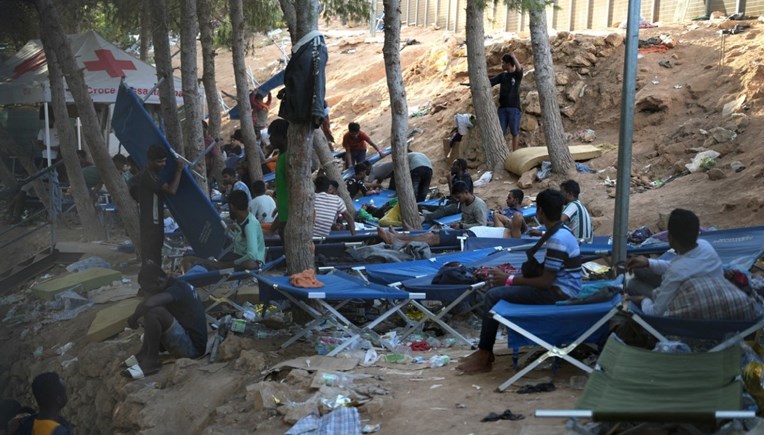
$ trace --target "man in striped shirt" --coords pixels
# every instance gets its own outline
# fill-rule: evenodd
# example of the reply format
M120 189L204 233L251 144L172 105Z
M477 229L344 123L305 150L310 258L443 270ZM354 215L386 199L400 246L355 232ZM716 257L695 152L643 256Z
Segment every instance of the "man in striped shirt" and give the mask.
M330 182L329 178L325 176L318 176L314 182L316 190L314 201L314 222L313 237L326 237L329 233L338 215L341 214L347 222L351 234L355 236L355 226L353 216L347 209L344 202L339 196L328 193Z
M591 243L593 230L590 215L587 209L579 200L580 188L579 184L573 180L566 180L560 185L560 189L566 200L566 205L562 213L561 221L569 227L574 235L580 242Z

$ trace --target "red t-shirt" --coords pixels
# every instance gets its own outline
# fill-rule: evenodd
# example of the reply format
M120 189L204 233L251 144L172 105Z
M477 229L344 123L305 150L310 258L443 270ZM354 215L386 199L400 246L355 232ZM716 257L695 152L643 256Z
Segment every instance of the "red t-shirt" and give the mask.
M367 149L367 143L371 142L368 135L361 130L355 138L349 131L343 137L342 146L348 151L353 152L365 150Z

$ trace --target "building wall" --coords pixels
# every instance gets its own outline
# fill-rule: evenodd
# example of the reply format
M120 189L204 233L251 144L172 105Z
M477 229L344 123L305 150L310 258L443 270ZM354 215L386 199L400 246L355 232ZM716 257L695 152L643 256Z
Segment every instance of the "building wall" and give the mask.
M548 10L548 26L559 31L578 31L590 29L602 30L626 20L629 0L556 0L555 7ZM465 9L467 0L402 0L402 21L411 26L437 26L442 29L459 32L463 32L465 28ZM665 23L689 20L706 14L706 5L704 0L641 0L641 16L650 21L659 21ZM488 1L485 16L485 28L487 33L497 31L519 32L528 30L528 14L521 17L517 11L509 9L501 0L495 5ZM710 11L720 11L727 15L736 13L737 0L710 0ZM761 0L740 0L744 6L744 12L751 16L764 15L765 3ZM378 1L378 11L382 12L382 4Z

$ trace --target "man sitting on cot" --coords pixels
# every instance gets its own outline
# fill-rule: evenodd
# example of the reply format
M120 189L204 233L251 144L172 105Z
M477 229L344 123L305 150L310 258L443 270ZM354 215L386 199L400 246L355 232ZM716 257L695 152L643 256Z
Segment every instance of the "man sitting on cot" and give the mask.
M542 275L535 277L528 277L506 274L496 267L490 271L487 285L494 286L484 295L484 310L478 350L464 359L457 369L467 374L490 371L495 358L493 351L499 324L489 312L500 299L515 304L542 305L551 304L577 296L581 289L581 256L578 242L570 230L561 223L561 216L565 200L563 195L556 190L548 189L537 195L537 219L548 228L558 228L544 244L545 254Z
M762 316L762 301L757 299L754 294L748 295L730 282L724 277L721 259L710 244L706 241L698 239L700 224L698 217L690 210L676 209L671 212L668 221L668 239L670 247L674 249L677 255L670 260L650 259L643 256L631 257L627 263L627 270L635 273L636 278L627 281L628 299L639 304L643 313L651 315L684 318L690 319L695 318L711 320L749 320Z
M464 235L468 229L480 226L486 226L488 209L484 201L469 191L467 185L462 182L456 182L453 188L453 194L460 203L462 210L462 216L460 222L452 223L449 228L443 228L439 231L412 235L404 235L391 230L387 231L380 227L377 228L378 235L386 244L395 246L414 241L424 242L431 246L459 246L458 237Z
M160 349L164 349L177 358L198 358L205 353L207 341L207 326L204 307L193 287L187 283L167 276L158 264L148 261L142 265L138 280L142 291L150 295L141 302L126 322L131 329L138 329L139 320L143 318L144 335L142 345L138 353L128 358L124 363L126 368L120 375L133 379L139 379L158 372L161 367L159 355Z
M524 196L523 190L518 189L513 189L508 194L506 200L507 208L503 210L495 210L493 216L494 226L504 228L505 230L503 237L510 238L520 238L522 234L527 231L527 226L524 218L520 210Z
M265 242L260 222L249 212L247 194L240 190L233 190L229 196L230 217L234 221L229 227L234 239L232 252L227 253L217 260L212 260L191 256L185 256L182 261L181 268L184 273L196 265L201 265L208 270L232 268L236 270L259 270L265 260Z

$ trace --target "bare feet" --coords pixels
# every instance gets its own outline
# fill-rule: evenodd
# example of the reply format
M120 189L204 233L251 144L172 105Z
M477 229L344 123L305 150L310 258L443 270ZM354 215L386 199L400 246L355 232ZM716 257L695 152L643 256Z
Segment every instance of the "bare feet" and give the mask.
M377 233L379 238L385 243L389 245L392 244L392 238L390 234L384 229L381 227L377 227Z
M493 352L482 349L478 349L477 351L465 358L461 364L457 366L457 370L461 371L465 374L469 374L482 373L491 371L494 358Z

